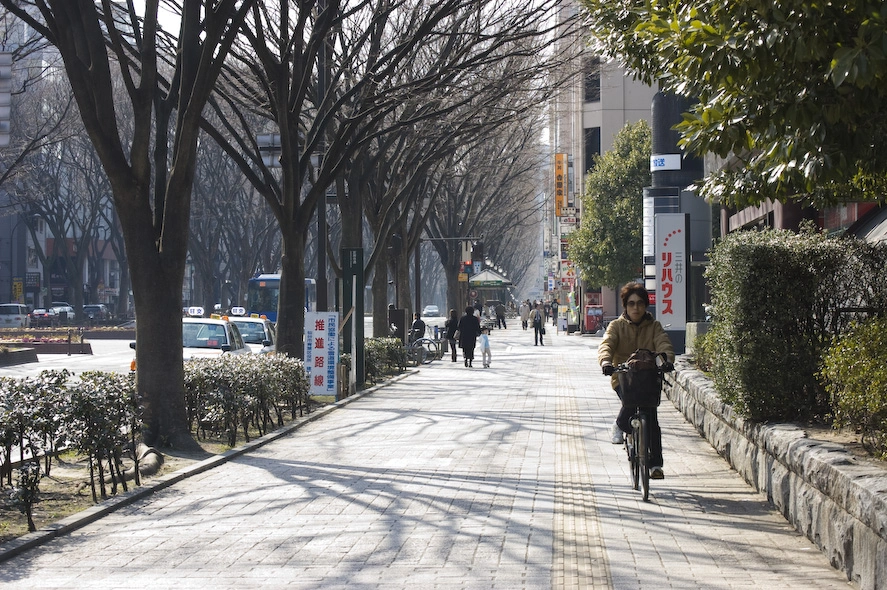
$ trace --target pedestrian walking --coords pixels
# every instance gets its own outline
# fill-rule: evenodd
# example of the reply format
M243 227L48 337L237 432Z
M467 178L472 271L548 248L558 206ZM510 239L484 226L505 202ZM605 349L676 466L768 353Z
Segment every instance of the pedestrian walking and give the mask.
M459 321L458 327L460 346L462 348L464 361L466 367L471 367L472 365L477 338L480 334L481 330L480 322L475 315L475 308L470 306L465 309L465 314Z
M552 301L551 305L552 325L555 326L557 325L557 321L559 309L559 302L557 298Z
M503 303L499 302L495 307L495 313L497 324L497 328L502 329L507 329L506 320L506 309Z
M448 343L451 353L451 358L452 362L457 362L457 342L456 335L458 331L459 319L455 309L449 309L449 317L445 323L445 338Z
M543 337L545 333L544 320L543 312L537 302L532 313L532 318L534 333L534 345L544 345Z
M489 368L491 364L491 348L489 338L490 330L487 328L482 328L479 338L479 344L482 355L482 363L484 368Z
M527 331L530 313L530 309L529 300L524 300L526 301L522 302L519 308L519 315L521 319L522 329Z

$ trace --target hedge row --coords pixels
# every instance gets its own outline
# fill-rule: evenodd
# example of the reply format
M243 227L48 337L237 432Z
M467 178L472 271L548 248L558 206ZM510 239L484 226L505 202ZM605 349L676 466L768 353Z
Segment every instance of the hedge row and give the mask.
M712 294L712 328L701 343L703 356L708 358L714 383L721 396L743 416L760 421L827 419L834 415L832 400L817 377L823 362L823 355L836 337L848 331L853 322L865 320L887 311L887 248L847 238L832 238L811 230L796 233L780 230L732 233L714 248L706 274Z
M0 480L12 487L12 460L14 447L43 459L43 474L50 475L52 458L60 448L70 448L89 457L90 481L94 501L108 496L107 485L110 482L111 494L117 493L117 486L128 489L122 470L122 453L135 449L135 439L139 432L138 412L135 403L135 389L130 376L112 373L84 372L77 381L70 381L71 374L67 370L43 372L35 378L16 379L6 377L0 378L0 442L3 452Z
M400 339L391 337L365 339L365 369L367 380L374 382L385 376L403 372L406 368L407 362L404 345Z
M238 430L242 430L246 443L250 440L250 426L254 427L262 437L273 425L283 426L286 412L294 419L309 410L308 377L301 360L281 354L264 355L225 355L213 358L194 360L185 363L186 410L191 430L198 438L206 438L207 431L224 434L230 447L237 444Z

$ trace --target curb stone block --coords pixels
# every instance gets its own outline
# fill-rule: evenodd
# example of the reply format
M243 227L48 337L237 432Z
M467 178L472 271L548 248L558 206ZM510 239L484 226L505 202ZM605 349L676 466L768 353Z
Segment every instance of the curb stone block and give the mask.
M841 445L810 440L802 428L781 424L774 425L753 423L736 415L730 406L720 401L710 381L684 358L679 357L673 384L666 385L666 394L678 409L745 480L768 499L795 528L818 546L833 566L864 590L887 588L887 466L855 457Z

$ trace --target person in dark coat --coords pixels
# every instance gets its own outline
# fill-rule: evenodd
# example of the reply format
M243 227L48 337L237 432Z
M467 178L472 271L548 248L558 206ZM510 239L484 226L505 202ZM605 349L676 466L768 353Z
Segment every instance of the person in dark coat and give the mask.
M459 342L463 352L464 361L466 367L471 367L477 338L480 334L481 328L478 318L475 316L473 307L470 306L466 308L466 313L460 320L458 326L460 337Z
M459 323L459 318L455 309L449 309L449 318L445 324L445 337L448 343L450 349L452 362L457 362L457 347L455 335L458 329Z

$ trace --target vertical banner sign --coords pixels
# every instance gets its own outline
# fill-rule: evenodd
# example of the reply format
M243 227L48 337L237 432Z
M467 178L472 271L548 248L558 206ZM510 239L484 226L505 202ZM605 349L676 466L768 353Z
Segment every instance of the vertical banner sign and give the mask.
M309 381L309 395L335 396L337 392L337 365L339 353L339 321L338 312L306 312L305 317L305 365Z
M563 153L554 154L555 159L554 172L554 182L555 212L556 216L562 216L562 208L567 207L567 154Z
M667 330L682 330L686 328L687 304L687 249L688 237L686 215L682 214L655 214L656 280L656 304L657 318Z

